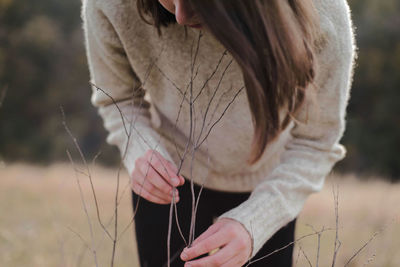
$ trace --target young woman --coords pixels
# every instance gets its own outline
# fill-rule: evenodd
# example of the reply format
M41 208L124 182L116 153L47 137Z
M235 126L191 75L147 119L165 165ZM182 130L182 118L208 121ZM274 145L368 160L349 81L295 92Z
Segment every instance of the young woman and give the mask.
M134 207L138 207L135 219L136 235L141 266L167 266L167 243L170 243L170 266L242 266L250 259L255 260L294 241L295 220L309 194L321 189L325 177L337 161L343 158L345 151L339 142L344 130L346 105L348 100L354 54L353 39L348 7L345 0L88 0L83 3L83 17L89 66L94 87L92 101L99 111L109 132L108 142L119 147L132 181ZM292 246L254 263L250 266L291 266ZM177 202L171 233L171 240L167 240L170 215L170 202Z

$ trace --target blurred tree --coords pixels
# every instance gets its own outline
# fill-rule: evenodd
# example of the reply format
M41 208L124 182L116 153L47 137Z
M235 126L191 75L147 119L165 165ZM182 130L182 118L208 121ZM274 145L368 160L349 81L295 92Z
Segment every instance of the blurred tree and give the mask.
M396 148L400 148L400 106L398 102L400 98L400 44L400 2L396 0L377 1L373 0L350 0L349 2L352 8L354 23L356 27L356 38L359 51L350 104L348 110L348 120L347 129L343 141L348 149L347 158L339 164L338 168L345 171L374 172L390 176L395 180L400 178L400 158Z
M8 0L0 0L0 88L8 84L7 98L0 111L0 156L7 161L27 161L44 163L66 159L65 150L70 140L63 129L59 106L64 106L69 126L80 142L89 159L101 149L103 162L114 163L118 161L118 154L115 149L105 144L105 133L100 119L90 103L89 77L82 37L79 0L62 1L56 0L36 0L34 5L28 5L24 1ZM400 100L400 31L400 0L349 0L356 30L359 51L352 92L352 96L348 110L348 125L343 141L348 150L348 157L338 165L337 169L343 171L373 172L387 175L395 179L400 179L400 158L395 148L400 148L400 105L396 102Z
M90 103L90 88L88 84L89 78L81 28L80 9L81 2L77 0L71 1L36 0L34 5L27 5L24 1L0 0L0 85L9 85L7 98L0 113L1 130L0 135L0 154L7 161L27 161L39 163L44 163L67 159L65 151L70 140L63 129L59 106L64 106L68 123L81 144L83 150L89 158L93 157L100 149L104 150L103 162L117 162L118 156L114 148L104 145L105 133L95 110Z

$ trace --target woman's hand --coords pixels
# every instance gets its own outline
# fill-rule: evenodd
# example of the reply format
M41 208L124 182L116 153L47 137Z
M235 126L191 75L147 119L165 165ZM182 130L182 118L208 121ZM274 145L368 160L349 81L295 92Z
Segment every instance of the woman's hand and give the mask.
M230 267L235 267L244 265L248 260L251 254L252 242L250 235L246 229L238 222L232 219L222 218L210 227L194 241L190 248L185 248L181 254L181 259L186 262L184 266L189 267L217 266ZM196 260L189 261L204 254L214 251L215 249L219 249L216 253Z
M143 156L138 158L135 162L135 167L132 174L131 185L133 191L138 195L151 202L161 204L166 204L171 203L172 199L173 190L175 190L175 202L179 201L179 195L177 189L175 188L184 184L184 177L176 175L177 171L177 167L172 163L165 159L161 154L154 150L148 150Z

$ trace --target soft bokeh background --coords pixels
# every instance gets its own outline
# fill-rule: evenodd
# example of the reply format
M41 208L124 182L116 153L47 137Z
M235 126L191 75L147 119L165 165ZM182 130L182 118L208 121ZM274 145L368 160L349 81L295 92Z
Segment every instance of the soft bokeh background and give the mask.
M32 3L14 0L0 0L0 266L93 266L93 259L90 252L76 233L86 240L90 240L87 220L81 204L74 169L67 162L66 148L73 150L73 145L62 124L60 105L64 108L67 122L76 137L87 159L92 159L100 152L97 163L108 168L91 166L101 205L102 216L109 221L113 211L113 199L119 155L116 149L105 144L105 133L100 119L90 103L90 87L82 34L80 14L80 0L36 0ZM345 135L342 141L348 149L348 156L335 167L333 178L329 178L323 192L310 198L298 224L298 236L309 233L311 228L305 225L310 224L317 229L335 227L335 213L331 184L339 184L339 215L342 246L340 250L338 266L343 266L347 259L377 231L384 229L365 249L352 266L400 266L400 258L395 252L400 250L400 244L396 237L400 236L399 221L400 187L395 182L400 180L400 104L400 2L396 0L349 0L355 27L358 50L358 58L347 118L348 123ZM110 265L110 243L96 223L95 211L86 177L79 175L95 233L95 242L101 262L100 266ZM133 234L130 227L119 243L116 262L118 266L136 266ZM334 239L331 233L325 232L320 245L321 266L327 266L332 257ZM313 237L298 243L296 253L302 248L311 261L312 266L316 266L317 238ZM120 216L121 228L130 223L129 188L122 199ZM310 266L302 253L299 258L298 266ZM126 188L128 177L123 175L121 189ZM74 152L73 156L78 162L79 156Z

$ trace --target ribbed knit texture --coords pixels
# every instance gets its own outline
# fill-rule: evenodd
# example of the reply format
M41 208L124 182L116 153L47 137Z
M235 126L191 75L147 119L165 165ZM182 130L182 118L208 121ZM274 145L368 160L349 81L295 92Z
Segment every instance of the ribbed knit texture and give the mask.
M344 157L345 149L339 143L345 127L345 111L349 95L354 55L354 44L349 9L345 0L314 0L319 13L322 32L322 47L317 57L318 67L314 85L307 89L310 93L297 118L277 139L269 145L259 161L251 166L246 163L250 150L253 133L253 127L247 98L244 89L240 68L219 42L209 32L203 32L199 38L199 30L173 25L163 29L160 38L153 26L145 24L138 15L135 0L84 0L82 11L91 81L102 90L93 88L92 102L99 110L109 134L107 141L119 147L128 172L132 173L136 159L150 149L158 150L165 158L178 165L183 154L191 132L193 137L180 174L208 188L236 192L252 191L251 197L239 206L221 215L238 221L248 230L253 240L252 257L274 233L298 215L308 195L321 189L325 178L336 162ZM189 105L190 99L195 99L192 114ZM193 58L197 58L193 68L191 63ZM202 144L193 151L193 145Z

